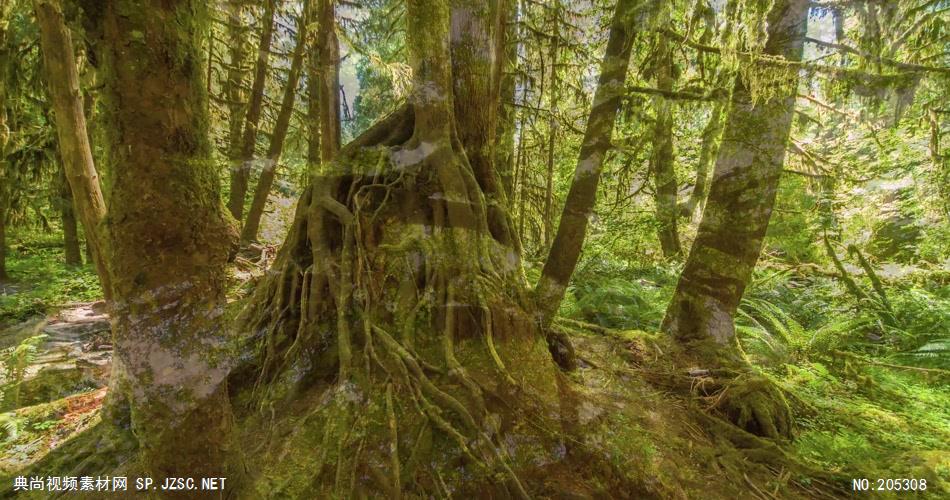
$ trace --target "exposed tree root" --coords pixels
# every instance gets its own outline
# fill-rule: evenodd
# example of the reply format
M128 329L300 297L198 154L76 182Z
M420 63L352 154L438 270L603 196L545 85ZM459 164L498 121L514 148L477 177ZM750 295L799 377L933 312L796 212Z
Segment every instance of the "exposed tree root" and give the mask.
M494 483L507 496L529 498L528 490L515 465L504 436L524 418L546 419L537 409L554 406L535 397L540 394L555 399L555 372L534 319L517 249L501 230L497 206L491 224L485 197L457 141L429 143L412 136L412 109L404 109L376 126L346 148L322 176L315 177L299 205L288 239L242 316L258 353L234 378L254 385L256 408L265 411L314 386L325 387L325 404L312 412L300 429L320 428L319 457L307 466L318 492L346 497L375 493L397 498L401 491L445 489L448 469L430 468L435 453L442 463L457 463L469 481Z
M763 376L746 373L726 382L716 393L708 397L712 402L708 408L717 410L725 415L739 427L755 435L761 435L774 439L791 439L792 433L793 419L789 405L781 391L773 382Z

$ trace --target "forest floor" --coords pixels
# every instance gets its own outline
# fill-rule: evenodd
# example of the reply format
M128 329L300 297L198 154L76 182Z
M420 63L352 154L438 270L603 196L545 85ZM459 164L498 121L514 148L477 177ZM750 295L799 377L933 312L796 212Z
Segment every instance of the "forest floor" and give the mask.
M789 468L713 431L700 406L650 381L651 361L662 357L665 339L648 328L614 327L607 300L599 299L601 315L592 313L581 292L561 311L569 317L558 323L573 336L582 367L568 378L583 399L577 413L589 446L657 495L668 498L774 498L851 497L851 478L868 478L873 489L877 479L926 479L928 498L950 494L950 384L945 370L907 367L888 358L837 349L807 356L787 356L780 364L749 352L760 364L761 371L787 391L799 424L794 442L782 444ZM17 282L0 293L0 345L7 377L0 416L0 497L11 487L13 477L26 474L65 475L65 471L40 470L72 440L80 440L97 425L108 378L108 321L97 305L95 280L90 269L68 270L57 264L59 256L53 249L27 247L14 252L10 265ZM248 431L261 423L251 417L240 425L259 440L281 439L281 428L294 426L306 410L285 412L266 433ZM232 295L242 296L261 269L249 260L240 261L233 271ZM589 494L558 472L557 463L550 463L544 489ZM661 303L641 278L627 283L647 305ZM17 380L9 380L15 349L26 344L29 354L19 361L23 369ZM265 452L257 460L276 458ZM641 315L650 309L640 304Z

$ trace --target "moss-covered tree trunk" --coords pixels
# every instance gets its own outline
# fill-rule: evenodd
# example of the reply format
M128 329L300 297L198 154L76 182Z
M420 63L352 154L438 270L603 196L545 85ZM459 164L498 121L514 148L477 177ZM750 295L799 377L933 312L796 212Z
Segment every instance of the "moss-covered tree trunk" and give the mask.
M6 233L7 227L6 223L7 209L5 196L0 193L0 281L8 279L6 259Z
M653 97L656 120L654 128L651 162L654 179L654 200L658 237L663 255L667 259L679 257L682 252L677 225L678 219L677 206L678 186L675 169L673 130L674 122L674 103L663 96L659 95ZM659 34L657 40L654 69L657 88L662 91L672 92L674 83L673 51L665 34ZM666 27L671 21L671 2L658 2L657 25Z
M57 182L59 190L57 202L60 213L64 239L64 261L66 265L72 267L82 265L82 257L78 232L77 222L74 210L72 192L70 188L64 167L60 165Z
M491 33L498 13L495 3L466 0L409 0L407 6L408 49L413 70L413 85L408 104L341 149L332 162L324 162L299 203L290 232L271 269L244 309L240 322L259 358L233 375L236 383L256 386L254 407L277 408L303 393L318 392L323 403L305 420L282 454L281 469L300 466L308 475L282 484L279 496L399 496L400 492L431 495L446 472L489 484L503 496L527 497L526 487L502 441L507 433L522 432L527 402L549 402L556 394L555 369L535 321L517 246L507 231L511 221L503 205L490 206L499 194L492 153L498 94L492 92L490 69L496 55Z
M100 226L105 216L106 208L93 158L86 126L84 107L74 55L71 35L65 23L59 2L55 0L34 0L34 8L40 30L45 71L55 116L58 143L66 174L87 238L87 243L91 244L98 274L106 299L110 299L112 294L111 278L106 259L108 248L105 239L100 233Z
M229 168L233 169L241 164L241 149L242 129L248 107L248 94L245 89L248 71L248 45L247 36L249 32L245 19L247 9L246 0L230 0L226 1L227 17L228 52L229 56L224 92L227 101L228 115L227 156L229 163ZM233 171L229 175L236 175Z
M453 0L451 12L451 55L453 82L453 100L457 134L485 200L489 229L493 237L504 246L511 246L520 252L520 242L516 235L507 211L507 201L496 163L496 132L498 125L498 104L500 100L501 67L496 62L504 54L504 46L498 42L499 31L503 30L503 6L499 1L469 0Z
M320 97L322 82L320 70L319 32L309 38L306 53L305 66L307 97L307 117L306 121L307 133L307 151L308 173L315 174L320 163L321 157L321 124ZM310 19L319 19L318 15L321 4L321 0L309 0Z
M310 9L309 1L305 0L303 6L303 12L298 23L296 45L292 56L292 60L281 102L266 158L255 190L254 197L242 230L241 239L243 244L249 243L256 240L262 215L274 180L295 105L297 90L303 63L304 51L307 45Z
M705 203L708 191L710 168L715 160L723 127L723 117L726 104L722 101L716 101L711 112L709 120L703 130L700 155L697 161L695 183L689 198L681 209L681 216L692 218L696 214L701 214Z
M111 393L127 399L133 432L137 439L146 469L155 477L208 477L225 475L224 461L229 452L229 409L226 379L229 357L223 353L226 337L223 314L228 249L234 236L220 199L217 171L212 161L201 49L207 21L206 3L198 0L154 2L115 0L106 2L97 23L102 35L97 52L101 61L106 100L104 124L109 135L112 160L116 166L111 182L109 232L115 296L113 319L115 353Z
M331 0L315 0L318 5L317 21L318 29L316 44L318 48L320 89L319 96L321 161L326 162L333 161L341 146L340 57L339 41L336 33L335 2Z
M275 13L278 0L265 0L263 13L261 17L262 28L258 45L254 76L242 134L240 154L237 161L231 168L230 188L228 206L233 217L239 221L243 219L244 204L250 176L250 172L254 157L259 125L263 106L264 88L267 77L272 38L274 33Z
M7 121L7 82L9 55L7 51L7 25L3 22L9 9L5 0L0 0L0 175L4 176L8 167L7 158L7 148L10 133ZM0 185L0 281L8 278L6 262L6 221L8 206L9 186Z
M786 73L783 85L771 90L771 97L754 103L746 80L737 79L704 215L663 324L664 329L683 341L712 341L726 347L734 335L734 315L760 253L772 211L783 164L793 116L798 83L797 70ZM806 0L778 0L768 14L768 37L764 53L791 61L801 61L809 4Z
M548 61L550 68L550 88L548 126L548 137L542 222L542 250L547 252L551 249L555 231L554 210L554 180L556 160L555 148L557 144L558 130L557 114L560 97L560 82L558 72L561 36L560 30L561 0L554 0L549 8L551 19L551 28Z
M497 113L495 161L502 188L511 208L511 203L514 199L515 171L515 147L516 117L515 101L518 48L517 32L518 14L516 0L499 0L499 28L495 31L496 59L494 74L500 96Z
M625 91L625 83L633 42L637 28L638 4L637 0L618 0L610 27L610 32L599 78L571 186L568 193L554 240L544 264L541 277L536 288L536 298L541 328L547 328L556 314L581 253L588 225L593 214L597 190L605 157L611 145L611 139L617 114Z
M789 406L781 392L767 379L750 372L747 364L733 344L735 334L734 317L760 254L775 200L793 120L798 89L798 67L751 68L745 73L754 75L759 71L772 71L768 77L752 80L763 87L751 89L745 77L737 78L705 209L696 236L661 327L685 347L687 363L692 366L700 365L719 375L700 386L699 390L715 397L718 409L733 422L751 432L775 438L791 436L792 421ZM809 0L776 0L767 16L767 39L764 49L766 55L797 63L802 58L809 8Z

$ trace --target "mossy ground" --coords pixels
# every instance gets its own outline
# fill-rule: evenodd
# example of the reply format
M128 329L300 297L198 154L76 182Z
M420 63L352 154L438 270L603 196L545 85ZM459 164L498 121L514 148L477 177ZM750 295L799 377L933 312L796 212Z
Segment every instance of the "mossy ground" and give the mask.
M668 341L662 334L568 321L558 323L574 340L581 363L580 370L561 379L561 389L574 404L574 429L563 428L555 406L535 418L526 416L506 445L512 453L512 465L536 496L576 495L683 498L811 498L824 495L850 497L850 478L914 478L927 480L927 497L937 498L950 492L950 391L943 372L880 366L873 357L814 353L763 366L759 372L785 391L796 417L796 439L781 446L794 462L784 468L774 454L736 445L711 426L701 404L656 382L649 367L670 354ZM137 467L130 450L115 445L124 438L99 423L103 390L78 394L3 415L16 421L17 435L4 434L0 452L0 495L8 494L15 475L67 475L82 467L84 475L134 473ZM238 430L249 471L238 497L305 495L323 435L314 412L326 404L329 379L294 397L291 404L270 408L251 407L239 410ZM56 250L38 249L13 253L14 278L30 268L35 297L50 297L55 284L90 270L66 271L51 263ZM411 438L426 452L433 471L457 468L445 437L434 431ZM463 496L493 491L490 480L444 474L436 491ZM385 399L368 403L365 413L383 426ZM244 288L237 272L233 290ZM571 441L579 434L582 443ZM244 271L257 274L252 266Z
M33 236L22 242L13 242L7 256L7 264L10 281L0 285L0 327L25 320L33 316L46 314L60 305L70 302L87 302L101 299L102 293L94 269L90 266L70 268L62 263L63 248L50 238Z
M830 481L827 477L756 460L757 455L705 430L704 420L696 416L697 409L687 400L647 381L640 361L663 355L662 337L637 331L594 331L577 324L571 331L583 366L566 380L576 400L576 421L583 437L585 453L595 454L597 459L573 460L569 455L570 440L564 439L565 447L546 448L529 442L509 444L518 472L525 475L533 493L542 496L564 493L626 497L644 495L669 498L808 498L820 495L848 496L850 483ZM839 478L927 478L928 492L936 498L950 490L950 395L944 385L913 374L877 368L813 365L790 367L781 387L793 391L799 432L786 451L805 464ZM242 418L239 425L250 473L251 488L242 492L242 497L279 496L306 486L309 476L306 466L316 459L320 437L312 435L307 423L315 408L326 403L326 396L316 391L299 397L294 405L275 411L252 412ZM60 454L80 446L61 446L69 441L88 441L100 429L96 404L69 411L79 401L101 401L101 390L17 411L25 431L3 445L2 480L6 489L15 475L50 473L43 467L70 462ZM640 491L611 491L603 481L620 470L625 483L639 485ZM481 483L466 484L464 478L442 478L464 492ZM430 460L438 460L438 435L426 436L435 443ZM118 465L105 460L103 474ZM864 379L847 378L848 369ZM526 420L525 426L547 424ZM128 462L122 469L135 470Z

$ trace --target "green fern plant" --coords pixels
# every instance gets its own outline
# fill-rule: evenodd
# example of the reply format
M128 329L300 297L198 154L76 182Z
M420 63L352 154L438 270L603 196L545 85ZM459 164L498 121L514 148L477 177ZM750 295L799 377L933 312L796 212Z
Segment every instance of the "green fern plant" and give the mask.
M834 316L814 328L807 328L792 315L777 304L763 298L750 297L743 300L737 314L736 330L744 349L774 363L789 363L808 356L828 353L860 339L867 330L875 324L875 317L861 314L854 316Z
M5 385L4 389L11 388L14 406L19 406L20 394L20 387L26 374L28 367L35 361L39 346L47 337L44 333L26 338L17 345L0 352L0 360L3 366Z
M10 441L16 439L19 435L22 424L21 418L20 420L13 411L6 413L0 414L0 429L3 433L2 442Z
M897 354L895 357L899 358L905 363L914 365L925 366L944 369L950 369L950 337L933 340L911 351Z

